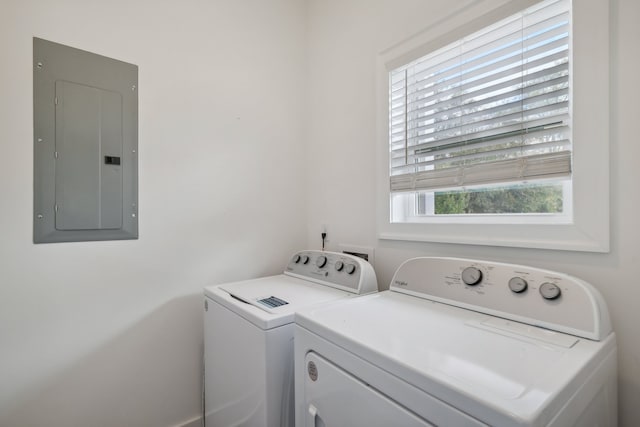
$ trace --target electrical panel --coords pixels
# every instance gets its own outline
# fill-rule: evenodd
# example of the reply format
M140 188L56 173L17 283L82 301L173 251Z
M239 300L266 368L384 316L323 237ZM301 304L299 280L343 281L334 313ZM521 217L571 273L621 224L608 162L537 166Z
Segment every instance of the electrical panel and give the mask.
M134 65L34 37L34 243L134 239L138 238L138 137L138 68Z

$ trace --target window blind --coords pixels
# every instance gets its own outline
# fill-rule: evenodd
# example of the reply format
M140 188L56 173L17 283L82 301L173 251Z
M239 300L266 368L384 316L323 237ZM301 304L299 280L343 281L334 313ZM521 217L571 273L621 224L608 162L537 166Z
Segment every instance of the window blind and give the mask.
M445 189L484 184L519 182L571 176L570 95L570 0L547 0L390 72L389 90L390 192Z

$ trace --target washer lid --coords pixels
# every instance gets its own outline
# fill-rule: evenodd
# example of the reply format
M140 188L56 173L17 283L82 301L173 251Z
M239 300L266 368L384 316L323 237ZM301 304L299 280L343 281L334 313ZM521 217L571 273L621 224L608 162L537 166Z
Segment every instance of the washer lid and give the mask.
M595 367L607 349L612 350L616 340L612 334L604 341L596 342L456 307L395 292L388 291L301 311L295 316L297 324L374 364L422 390L475 417L491 424L497 419L511 425L546 425L562 403L574 390Z
M263 329L269 329L293 322L294 313L301 308L320 303L350 297L352 293L329 287L315 284L305 280L284 275L279 275L207 287L204 291L205 295Z

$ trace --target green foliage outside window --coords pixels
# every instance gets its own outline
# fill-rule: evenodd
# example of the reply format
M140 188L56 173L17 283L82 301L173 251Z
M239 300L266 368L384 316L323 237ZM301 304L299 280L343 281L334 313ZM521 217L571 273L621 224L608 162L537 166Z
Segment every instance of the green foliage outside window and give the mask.
M539 186L525 186L474 191L454 192L435 192L435 214L499 214L522 213L561 213L563 208L562 204L563 196L562 187L558 185L543 185Z

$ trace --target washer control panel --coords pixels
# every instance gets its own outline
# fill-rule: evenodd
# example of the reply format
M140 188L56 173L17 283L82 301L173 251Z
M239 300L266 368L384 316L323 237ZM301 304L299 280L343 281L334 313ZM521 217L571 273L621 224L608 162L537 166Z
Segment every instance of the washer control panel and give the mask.
M500 317L575 335L598 340L609 334L611 329L607 306L599 292L591 285L577 278L561 273L519 265L455 258L423 257L409 260L400 266L393 277L390 290L489 314Z
M363 294L377 291L378 289L375 273L371 265L363 259L348 254L323 251L306 250L293 254L283 274L305 279L358 294Z

